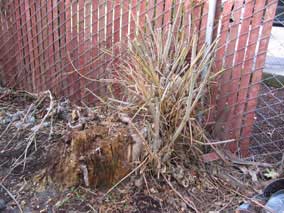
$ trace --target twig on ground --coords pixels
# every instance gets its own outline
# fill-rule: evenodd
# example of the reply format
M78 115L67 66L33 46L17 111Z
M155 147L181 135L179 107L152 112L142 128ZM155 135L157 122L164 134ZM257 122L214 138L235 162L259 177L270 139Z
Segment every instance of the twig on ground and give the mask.
M167 183L178 196L179 197L187 204L187 206L194 210L195 212L199 212L196 207L192 201L190 201L182 196L174 187L171 183L164 175L163 173L162 175L163 177Z
M231 200L223 206L223 207L216 211L217 212L221 212L227 208L232 202L234 198L231 198L233 199L229 199Z
M279 174L283 174L284 164L284 152L282 155L282 159L281 159L279 168L278 172Z
M104 194L103 197L104 198L111 192L120 184L134 173L146 163L147 163L148 159L148 157L146 157L139 165L130 172L124 177L119 181Z
M222 187L225 188L230 191L246 199L262 208L269 212L273 213L273 211L272 211L256 200L252 198L250 198L243 194L232 188L227 187L225 184L222 184Z
M8 130L13 123L13 121L11 121L3 131L0 136L1 139L3 136Z
M30 136L28 140L28 143L24 152L24 161L23 170L25 169L27 153L28 153L28 150L32 143L33 143L38 131L42 128L43 124L50 115L53 109L55 104L54 99L49 89L46 91L42 93L48 95L49 99L50 99L50 103L48 109L48 110L44 116L40 123Z
M18 133L19 132L18 129L16 133L14 133L13 137L9 140L3 149L5 153L7 147L8 147L15 138L19 136ZM0 138L1 138L1 137L0 136Z
M99 212L89 203L87 203L87 206L95 213Z
M272 164L259 162L247 161L239 159L237 161L237 159L235 160L231 160L232 163L242 165L248 165L260 167L265 167L272 168L275 166Z
M231 143L237 141L234 139L231 139L227 140L219 141L211 142L203 143L203 145L218 145L222 144Z
M50 129L49 133L48 140L51 140L52 136L54 133L54 129L53 125L54 121L54 117L52 113L50 121Z
M48 90L43 92L38 95L33 95L38 97L38 98L35 103L32 103L29 107L26 114L24 116L22 120L24 123L27 118L30 115L35 113L36 108L43 102L46 97L49 97L50 101L47 111L44 116L41 120L39 124L35 126L31 133L27 139L27 143L24 151L15 161L11 167L9 174L11 173L11 171L19 165L23 164L23 171L25 168L26 164L26 160L28 152L29 149L32 144L35 143L35 149L36 147L36 143L35 139L38 132L44 125L44 123L50 116L55 105L55 102L53 97L50 91ZM50 134L52 134L53 130L52 123L51 126ZM17 135L19 131L19 128L16 133Z
M82 187L84 186L80 186L78 187L89 193L96 196L99 194L97 194L88 188Z
M147 191L149 195L151 194L149 188L147 180L145 174L144 173L142 174L146 187Z
M14 201L16 204L20 212L23 213L23 211L19 203L11 192L10 192L1 182L0 185L7 193Z

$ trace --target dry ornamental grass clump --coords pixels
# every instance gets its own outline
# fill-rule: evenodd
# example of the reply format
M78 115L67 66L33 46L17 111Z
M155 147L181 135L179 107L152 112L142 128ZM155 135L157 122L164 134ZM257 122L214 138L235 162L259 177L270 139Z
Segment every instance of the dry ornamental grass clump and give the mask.
M202 154L202 145L207 143L208 141L198 115L205 115L209 108L206 104L206 98L209 82L213 79L216 74L211 72L217 41L213 42L211 46L206 46L198 47L198 39L195 34L191 37L187 35L186 31L182 29L177 31L176 27L182 15L182 8L180 5L172 24L166 26L162 29L155 29L147 17L147 25L144 29L140 28L138 34L135 39L128 41L128 49L124 50L118 64L116 60L113 82L121 82L122 92L120 98L109 98L107 104L118 109L122 120L126 120L137 136L136 141L141 144L143 156L147 158L147 162L152 162L153 168L159 173L166 167L174 153L178 152L175 148L185 149L179 144L185 144L187 148L190 147L190 152L196 154L197 158ZM143 135L141 131L146 129L146 138Z

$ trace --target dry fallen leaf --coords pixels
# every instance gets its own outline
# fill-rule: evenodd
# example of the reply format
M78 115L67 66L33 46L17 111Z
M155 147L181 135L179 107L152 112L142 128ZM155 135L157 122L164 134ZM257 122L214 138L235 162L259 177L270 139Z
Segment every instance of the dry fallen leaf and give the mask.
M279 173L277 172L273 169L266 169L266 172L264 174L265 177L269 178L274 179L279 177Z
M72 121L76 121L79 117L79 112L76 110L72 110L71 116L72 120Z

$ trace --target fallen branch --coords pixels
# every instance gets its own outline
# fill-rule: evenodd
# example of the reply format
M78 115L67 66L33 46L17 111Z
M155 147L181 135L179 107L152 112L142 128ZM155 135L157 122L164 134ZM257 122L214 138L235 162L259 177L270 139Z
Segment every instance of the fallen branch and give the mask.
M28 143L25 149L24 154L24 161L23 170L25 169L27 153L36 136L38 131L42 128L43 124L47 119L52 111L54 107L55 103L54 104L54 99L50 91L51 90L46 90L48 91L43 92L43 94L47 94L50 99L50 102L47 113L44 116L40 123L30 136L28 140Z
M47 111L44 116L41 120L39 124L33 127L32 132L29 136L27 140L27 144L24 151L15 161L11 167L12 168L11 171L19 165L23 164L23 170L25 169L26 163L27 154L30 147L35 141L36 136L38 132L44 125L44 124L46 121L51 115L53 108L54 110L55 103L54 99L50 91L51 90L48 90L41 93L40 92L40 97L38 94L37 96L39 97L36 102L36 104L31 104L27 112L22 120L24 123L26 119L26 118L32 114L34 114L35 109L41 104L46 97L49 97L50 101ZM53 131L51 128L50 134L52 134L52 130ZM19 130L18 128L18 130L17 133ZM36 148L36 143L35 146Z

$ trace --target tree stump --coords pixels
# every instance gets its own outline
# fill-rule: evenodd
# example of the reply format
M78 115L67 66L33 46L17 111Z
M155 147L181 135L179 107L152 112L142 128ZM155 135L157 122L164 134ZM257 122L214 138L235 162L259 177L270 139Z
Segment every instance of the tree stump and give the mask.
M132 142L131 137L130 137L126 126L120 123L120 125L101 125L103 124L96 125L86 130L72 132L71 142L63 147L59 147L57 158L49 171L50 176L53 182L65 188L75 186L83 183L86 187L95 187L99 188L104 187L109 187L117 182L131 171L131 165L129 152Z

